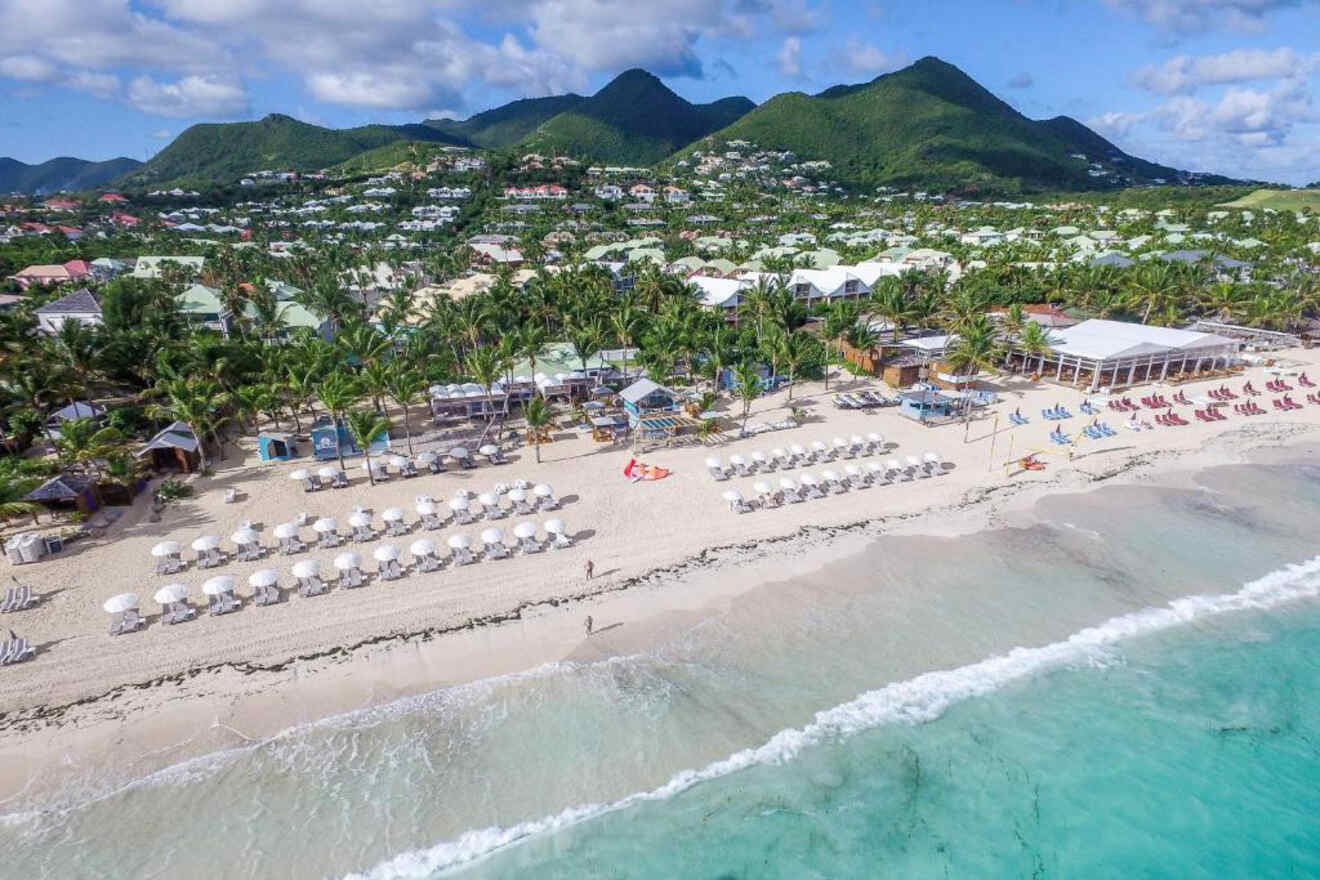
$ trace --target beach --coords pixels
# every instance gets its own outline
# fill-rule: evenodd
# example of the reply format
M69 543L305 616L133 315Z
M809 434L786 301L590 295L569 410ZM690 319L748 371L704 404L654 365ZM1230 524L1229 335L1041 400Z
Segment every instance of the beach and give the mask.
M941 541L1032 521L1044 496L1106 486L1182 485L1186 474L1314 441L1320 408L1132 433L1042 458L1045 471L1023 473L1011 461L1046 445L1043 421L1010 430L1006 418L929 428L887 412L838 412L819 386L797 387L793 400L816 414L799 428L707 446L652 450L641 457L673 472L665 481L633 483L621 475L630 451L597 451L588 438L547 443L539 466L528 448L507 465L368 486L359 468L350 490L307 494L287 474L297 464L260 465L232 461L199 483L199 497L168 507L160 522L148 522L141 503L96 540L73 545L68 553L16 572L49 598L20 616L25 636L42 648L35 660L0 677L0 796L13 803L97 767L111 776L139 777L179 762L264 741L291 728L469 683L521 675L559 663L590 664L644 653L728 612L745 598L786 582L802 594L829 587L831 566L847 565L883 537ZM406 578L211 618L110 639L101 600L125 589L142 594L144 613L155 614L149 595L167 579L197 584L212 572L189 571L170 579L153 574L149 547L166 538L186 543L202 532L226 536L244 519L259 522L267 544L271 527L300 511L346 519L353 504L410 509L417 493L444 499L461 486L477 492L518 477L554 486L575 547ZM959 607L952 620L976 617L949 584L914 586L919 568L896 563L885 579L893 598L893 632L904 647L884 671L884 681L900 681L930 669L961 665L1017 645L1045 643L1117 614L1199 592L1202 584L1182 582L1134 591L1120 602L1079 593L1074 606L1054 605L1049 615L1005 614L1002 626L954 634L941 631L945 605ZM882 432L900 456L935 452L950 465L944 474L746 514L731 512L720 494L732 484L750 498L754 477L715 483L706 472L704 459L873 431ZM1080 393L1024 383L1001 388L1000 415L1017 408L1029 416L1060 402L1076 411ZM294 559L334 555L313 549L309 554L224 566L247 596L246 575L262 567L286 571ZM782 391L757 403L752 420L774 420L788 401ZM418 535L477 534L485 523L395 539L402 549ZM1043 600L1029 592L1013 598L1008 611L1020 612ZM851 695L823 693L812 697L825 706ZM243 492L237 505L221 501L228 486ZM1181 386L1190 397L1220 383ZM725 743L714 742L699 757L717 757ZM1311 352L1290 352L1305 370ZM600 632L584 635L587 614ZM597 576L585 580L588 558ZM1104 413L1116 428L1123 417ZM773 630L772 618L754 628Z

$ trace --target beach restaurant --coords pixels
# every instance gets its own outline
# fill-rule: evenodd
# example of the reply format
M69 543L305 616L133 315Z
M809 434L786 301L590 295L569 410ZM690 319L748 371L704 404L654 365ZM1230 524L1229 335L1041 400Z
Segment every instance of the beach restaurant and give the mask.
M1049 332L1049 350L1040 353L1012 352L1024 370L1074 386L1085 385L1092 391L1154 381L1172 381L1192 378L1212 371L1226 369L1235 362L1240 346L1239 341L1212 333L1151 326L1109 320L1091 319L1069 328Z

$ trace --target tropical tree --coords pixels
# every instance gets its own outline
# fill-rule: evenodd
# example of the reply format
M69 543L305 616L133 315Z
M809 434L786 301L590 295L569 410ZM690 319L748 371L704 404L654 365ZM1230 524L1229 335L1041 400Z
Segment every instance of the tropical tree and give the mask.
M214 380L176 378L163 381L158 390L164 399L149 406L146 413L151 417L184 422L198 439L199 460L202 469L207 470L208 464L205 449L205 438L210 435L220 447L217 432L226 419L224 408L228 405L230 396Z
M527 441L534 445L537 464L541 463L541 445L549 440L550 435L549 428L553 420L553 410L550 404L543 398L537 397L528 401L523 413L527 426Z
M321 382L317 389L317 396L322 404L330 413L333 427L336 431L350 409L361 397L361 393L354 381L342 373L332 373ZM336 448L340 470L344 470L342 447L337 440Z
M363 452L366 468L371 484L374 485L374 474L371 467L370 446L389 430L390 424L387 418L373 410L352 410L347 413L346 425L355 443Z
M77 418L63 421L60 426L60 436L54 441L58 455L67 461L88 469L99 475L100 470L97 460L116 450L123 441L123 436L120 431L112 427L102 427L91 418Z
M469 354L465 366L475 382L485 389L488 421L493 422L495 414L493 403L493 388L504 371L504 363L499 350L491 346L486 346L476 349Z
M746 426L752 404L762 392L762 386L761 377L755 365L749 362L745 362L736 368L734 389L742 404L742 419L741 432L742 436L746 436Z
M410 407L420 402L423 392L428 385L425 379L418 371L408 368L400 361L392 364L385 387L390 398L402 411L409 455L413 456L413 447L411 439L410 414Z
M812 352L811 338L800 330L781 335L779 339L779 356L788 372L789 377L788 394L788 401L792 400L795 381L800 369L810 356Z

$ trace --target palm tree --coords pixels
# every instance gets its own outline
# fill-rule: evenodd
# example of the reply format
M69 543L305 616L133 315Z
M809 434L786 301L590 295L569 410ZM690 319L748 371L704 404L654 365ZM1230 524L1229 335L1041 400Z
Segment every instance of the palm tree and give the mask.
M738 366L735 372L735 390L742 403L742 420L741 435L746 437L746 424L749 416L751 405L762 392L763 388L760 375L755 366L748 361Z
M205 451L205 439L208 434L213 437L225 420L222 411L229 402L229 394L221 390L219 385L212 380L179 378L165 381L160 389L166 399L147 408L149 417L183 421L197 438L200 464L203 471L209 469Z
M827 356L825 366L825 387L828 391L829 365L829 343L836 343L857 323L859 315L859 308L856 301L840 300L831 304L825 319L822 334L827 343Z
M537 464L541 463L541 445L549 439L549 433L548 429L553 420L553 410L550 404L542 398L538 397L530 400L524 409L524 416L527 426L527 441L534 445Z
M316 395L331 415L332 426L337 431L347 412L361 397L360 392L353 381L341 373L333 373L320 383ZM344 470L342 447L336 438L336 447L340 469Z
M370 445L388 431L390 426L389 420L376 412L369 410L354 410L347 413L347 427L357 446L362 450L370 482L374 486L374 475L371 468Z
M358 386L371 397L373 408L379 413L382 409L382 398L387 392L392 373L391 364L380 360L373 360L362 367L358 374Z
M516 349L520 356L528 361L532 377L536 376L536 364L547 342L547 334L544 328L539 324L529 320L523 323L519 328L516 340Z
M872 309L891 325L892 342L897 344L906 325L911 320L913 312L911 304L905 295L897 278L889 276L882 279L878 290L873 294Z
M997 334L989 319L982 315L963 324L956 341L946 355L946 360L952 372L959 376L974 375L984 369L992 369L997 362Z
M591 355L599 351L604 335L601 327L598 321L593 321L580 324L572 328L569 333L569 342L581 364L583 372L587 371L588 360Z
M91 418L77 418L63 421L60 427L60 436L55 442L57 453L68 461L90 469L99 476L100 470L96 460L107 455L119 447L123 440L122 432L112 427L101 427Z
M475 349L468 357L465 366L477 384L483 387L486 393L486 407L489 421L493 423L495 413L493 405L493 388L504 371L503 361L498 350L490 345Z
M811 339L808 335L800 331L794 331L782 335L779 340L779 356L783 361L789 375L788 400L791 401L796 377L802 365L810 355L812 350Z
M413 446L411 440L410 417L410 407L420 401L422 392L426 389L427 383L423 376L415 370L407 368L401 360L393 364L389 372L386 390L392 401L402 409L409 455L413 456Z
M1162 314L1168 311L1178 295L1178 282L1170 265L1159 260L1154 260L1142 267L1130 276L1126 298L1132 308L1142 310L1141 324L1148 324L1152 314Z
M78 377L82 390L84 400L91 402L91 382L95 374L98 346L95 332L87 325L73 318L65 318L54 337L55 349L60 359L71 375Z
M1033 321L1027 321L1015 344L1024 354L1024 368L1031 357L1039 357L1037 372L1043 370L1044 360L1051 352L1051 340L1047 330L1041 325Z

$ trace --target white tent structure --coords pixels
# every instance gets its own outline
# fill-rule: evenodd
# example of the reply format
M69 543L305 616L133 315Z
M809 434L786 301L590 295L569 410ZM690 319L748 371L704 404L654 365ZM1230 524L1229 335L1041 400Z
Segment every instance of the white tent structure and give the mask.
M1095 391L1103 386L1112 388L1150 381L1161 381L1170 376L1229 366L1239 351L1239 342L1217 334L1092 318L1069 328L1050 332L1050 349L1041 355L1019 352L1028 368L1061 382L1077 385L1089 378L1089 390Z

